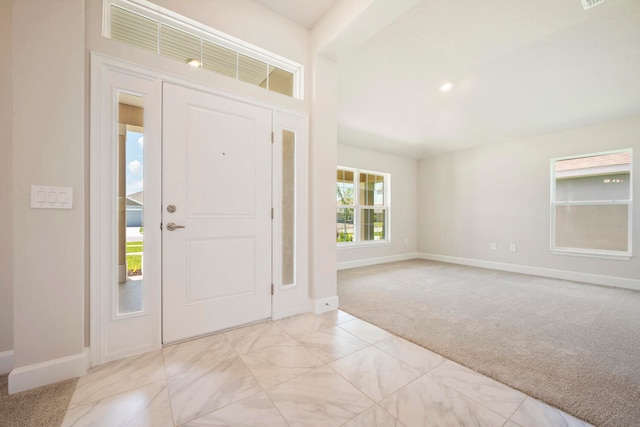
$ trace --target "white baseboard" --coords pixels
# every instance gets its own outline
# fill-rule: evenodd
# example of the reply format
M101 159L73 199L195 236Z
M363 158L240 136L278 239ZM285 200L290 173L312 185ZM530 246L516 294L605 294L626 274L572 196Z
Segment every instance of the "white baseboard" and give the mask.
M409 253L405 254L390 256L364 259L351 261L339 262L337 264L337 270L341 270L359 267L374 265L392 262L409 260L419 258L419 253Z
M565 280L568 280L593 284L604 286L636 290L640 290L640 280L611 276L599 275L595 274L561 270L529 266L488 261L439 255L424 253L419 253L418 258L449 263L465 265L490 269L533 275Z
M9 375L8 384L9 394L12 394L65 380L82 376L86 374L88 365L87 352L84 351L79 354L13 369Z
M334 310L339 307L339 302L337 294L336 296L315 300L314 305L314 313L319 314Z
M13 357L14 359L14 350L9 350L11 351L0 352L0 375L6 374L12 371L14 362Z

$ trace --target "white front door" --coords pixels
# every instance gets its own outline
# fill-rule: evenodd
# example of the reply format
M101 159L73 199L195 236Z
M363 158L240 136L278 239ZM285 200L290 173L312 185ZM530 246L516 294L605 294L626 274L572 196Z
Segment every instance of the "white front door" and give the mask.
M272 111L266 109L195 90L165 83L163 87L163 171L162 210L163 342L168 343L260 320L271 317L271 145Z

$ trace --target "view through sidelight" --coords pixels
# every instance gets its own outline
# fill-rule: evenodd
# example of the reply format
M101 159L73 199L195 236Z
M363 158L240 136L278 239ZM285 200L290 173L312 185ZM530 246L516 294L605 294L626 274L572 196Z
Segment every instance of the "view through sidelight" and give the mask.
M282 284L286 286L295 282L295 265L296 261L295 256L296 249L295 244L295 207L296 205L295 192L296 187L295 182L296 176L295 163L296 154L295 145L295 133L285 129L282 134L282 258L283 262L282 269Z
M117 315L123 315L143 312L144 218L144 154L144 132L143 128L144 106L144 99L139 96L121 92L118 97L118 124L117 159L117 195L118 223L117 227L118 241L118 252Z

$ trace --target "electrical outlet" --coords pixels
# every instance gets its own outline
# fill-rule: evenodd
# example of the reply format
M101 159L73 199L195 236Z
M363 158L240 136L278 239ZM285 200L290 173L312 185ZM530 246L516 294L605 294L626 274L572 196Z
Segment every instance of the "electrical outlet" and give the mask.
M497 243L495 242L491 242L490 245L490 249L495 251L496 249L497 251Z
M517 251L517 247L515 243L511 243L509 247L510 252L515 252Z
M404 243L406 246L409 242L407 237L405 237L404 242Z

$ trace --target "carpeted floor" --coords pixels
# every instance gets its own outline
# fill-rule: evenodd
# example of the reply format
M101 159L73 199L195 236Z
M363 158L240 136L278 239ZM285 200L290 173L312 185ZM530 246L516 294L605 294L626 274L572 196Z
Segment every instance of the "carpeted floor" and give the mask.
M8 375L0 375L0 427L57 427L61 425L70 400L76 385L77 379L73 379L11 395L8 395Z
M341 309L554 406L600 427L621 427L640 426L640 292L423 260L413 260L338 271L338 292Z

